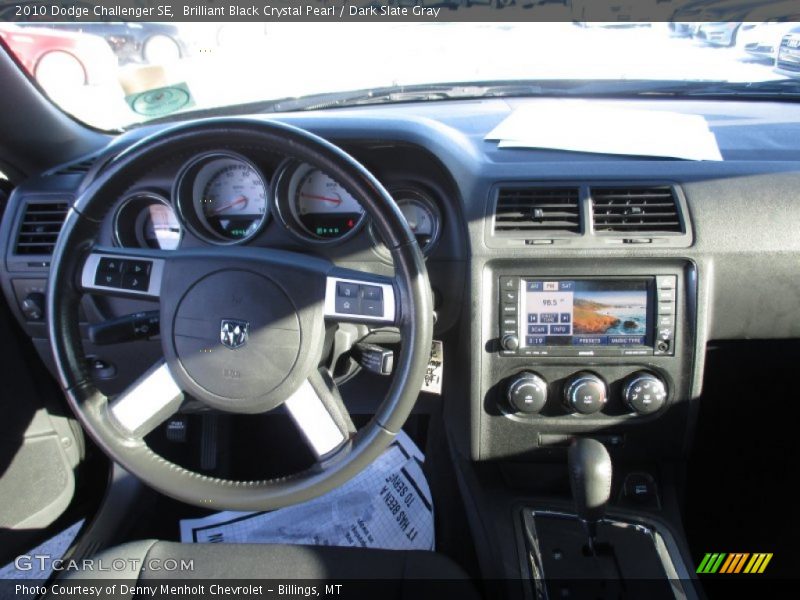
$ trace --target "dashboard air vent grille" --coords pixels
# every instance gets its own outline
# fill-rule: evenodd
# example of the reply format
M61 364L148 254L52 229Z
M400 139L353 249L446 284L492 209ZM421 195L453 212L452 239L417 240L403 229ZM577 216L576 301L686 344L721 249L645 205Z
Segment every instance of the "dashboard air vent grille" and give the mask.
M670 186L658 186L654 187L593 187L590 191L592 202L594 231L602 233L634 234L639 233L682 233L683 228L674 191Z
M59 168L54 174L59 175L87 174L97 158L97 156L92 156L79 161L67 164Z
M499 189L494 224L494 233L524 236L532 234L577 233L581 231L579 200L579 189L575 187L508 187Z
M15 250L16 255L51 255L69 208L69 202L29 202L26 206L18 234Z

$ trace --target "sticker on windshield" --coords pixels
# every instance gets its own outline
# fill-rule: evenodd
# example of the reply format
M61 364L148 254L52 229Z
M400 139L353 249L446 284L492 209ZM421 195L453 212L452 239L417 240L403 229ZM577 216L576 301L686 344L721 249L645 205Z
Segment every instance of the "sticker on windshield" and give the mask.
M128 95L125 99L132 110L138 114L149 118L167 115L186 108L194 106L194 101L185 82Z

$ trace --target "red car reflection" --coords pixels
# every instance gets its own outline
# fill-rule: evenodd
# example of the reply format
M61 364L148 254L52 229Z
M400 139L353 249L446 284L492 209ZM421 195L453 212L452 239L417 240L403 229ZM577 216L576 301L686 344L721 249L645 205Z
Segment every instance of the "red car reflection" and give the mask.
M25 69L42 87L94 85L105 82L115 77L117 61L109 46L102 38L92 35L31 27L21 28L11 23L0 23L0 38L8 47Z

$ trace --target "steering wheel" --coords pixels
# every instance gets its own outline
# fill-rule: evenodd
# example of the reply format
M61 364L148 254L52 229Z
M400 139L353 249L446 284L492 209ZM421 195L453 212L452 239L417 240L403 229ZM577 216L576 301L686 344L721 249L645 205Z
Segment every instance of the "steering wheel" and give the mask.
M389 445L414 407L430 355L432 331L431 293L422 254L403 216L385 189L365 168L336 146L303 130L280 123L254 119L232 118L199 121L170 128L141 140L116 157L75 201L66 219L53 255L47 297L47 325L59 380L70 405L88 434L110 457L153 488L180 501L210 508L237 510L270 510L304 501L334 489L361 471ZM99 247L95 242L102 221L115 199L139 176L178 154L216 145L245 147L286 156L320 169L346 188L362 205L393 256L394 278L338 267L325 259L275 249L234 246L164 251ZM179 409L185 393L214 409L237 414L263 413L284 405L317 459L311 469L278 479L241 481L212 477L178 466L152 451L143 438ZM109 399L96 388L88 372L79 329L78 306L84 292L159 301L163 358L120 395ZM347 322L397 326L401 334L401 349L395 361L393 381L374 417L357 432L331 377L321 368L326 322ZM352 294L373 298L369 314L363 314L346 302Z

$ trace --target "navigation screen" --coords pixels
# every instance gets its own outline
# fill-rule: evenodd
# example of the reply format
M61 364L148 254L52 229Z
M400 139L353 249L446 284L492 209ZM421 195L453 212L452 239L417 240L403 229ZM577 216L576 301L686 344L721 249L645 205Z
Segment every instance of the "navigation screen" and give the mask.
M582 346L628 346L645 345L647 340L648 290L648 280L538 280L522 279L521 284L521 339L524 347L565 345Z

